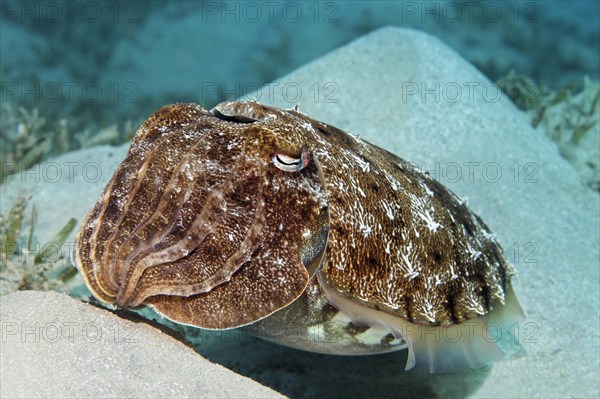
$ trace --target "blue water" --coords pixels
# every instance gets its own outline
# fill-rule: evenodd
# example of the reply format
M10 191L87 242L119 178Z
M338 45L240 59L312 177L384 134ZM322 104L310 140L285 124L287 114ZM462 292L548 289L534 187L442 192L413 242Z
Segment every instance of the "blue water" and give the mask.
M584 76L599 78L599 1L563 1L461 2L437 1L270 2L157 1L89 1L85 2L53 1L2 1L0 42L2 50L0 61L2 102L41 108L49 118L72 118L76 128L93 124L104 125L130 119L141 120L158 107L175 101L193 101L209 108L222 100L239 97L358 37L383 26L411 27L429 32L448 44L485 73L493 81L513 70L532 79L542 87L580 87Z

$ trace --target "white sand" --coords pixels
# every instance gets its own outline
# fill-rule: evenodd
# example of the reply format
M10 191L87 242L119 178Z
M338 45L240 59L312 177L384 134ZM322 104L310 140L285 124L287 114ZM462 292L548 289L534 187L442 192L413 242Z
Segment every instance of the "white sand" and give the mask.
M148 324L123 319L109 312L81 302L62 294L47 292L24 291L0 297L0 313L2 325L2 349L0 359L1 374L0 395L5 398L99 397L247 397L283 398L283 396L247 378L237 375L221 366L211 363L180 342Z

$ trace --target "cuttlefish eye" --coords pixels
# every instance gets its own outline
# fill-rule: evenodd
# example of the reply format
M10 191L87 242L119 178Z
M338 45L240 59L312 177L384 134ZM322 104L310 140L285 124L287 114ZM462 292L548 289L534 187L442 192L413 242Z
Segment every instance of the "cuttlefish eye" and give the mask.
M299 157L291 156L281 152L275 153L272 157L273 164L278 168L284 171L289 172L295 172L299 171L303 169L309 164L310 160L310 153L306 146L302 146L301 153Z

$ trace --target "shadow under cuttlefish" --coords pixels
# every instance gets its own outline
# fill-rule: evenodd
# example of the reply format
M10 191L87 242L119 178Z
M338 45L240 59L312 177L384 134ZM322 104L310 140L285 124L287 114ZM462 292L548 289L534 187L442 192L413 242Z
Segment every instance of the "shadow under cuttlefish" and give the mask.
M354 356L327 355L291 348L260 339L241 329L213 331L177 324L162 317L149 308L145 307L135 310L107 308L95 301L90 302L94 305L110 311L118 316L132 321L150 324L192 348L203 357L262 384L293 399L315 398L348 399L356 398L415 399L467 397L475 392L489 376L492 366L445 374L432 374L419 367L405 371L409 351L403 350L381 354ZM509 342L503 346L509 357L521 357L524 353L519 342Z
M212 331L173 325L199 354L210 360L273 389L291 398L416 398L465 397L476 391L489 375L491 367L450 374L430 374L426 371L416 368L405 372L408 350L402 350L385 354L354 356L325 355L291 348L259 339L242 330Z

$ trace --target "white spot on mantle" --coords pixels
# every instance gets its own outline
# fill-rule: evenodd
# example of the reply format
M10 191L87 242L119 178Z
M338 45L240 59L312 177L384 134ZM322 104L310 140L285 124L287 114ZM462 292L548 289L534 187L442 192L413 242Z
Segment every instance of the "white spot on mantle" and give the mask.
M381 200L382 205L386 212L387 216L390 220L394 220L395 219L394 214L392 208L386 201L387 200Z

